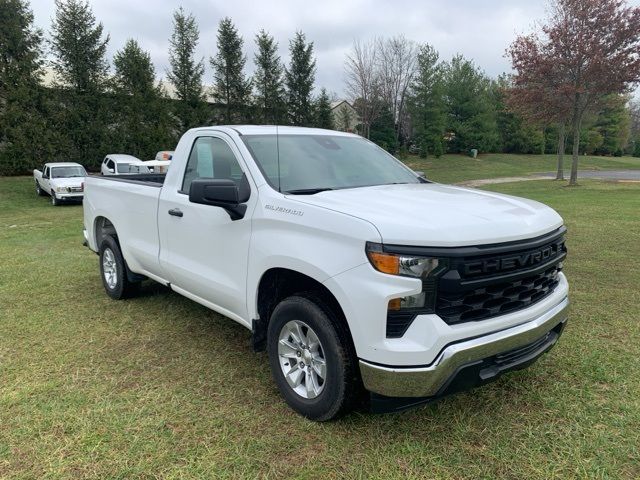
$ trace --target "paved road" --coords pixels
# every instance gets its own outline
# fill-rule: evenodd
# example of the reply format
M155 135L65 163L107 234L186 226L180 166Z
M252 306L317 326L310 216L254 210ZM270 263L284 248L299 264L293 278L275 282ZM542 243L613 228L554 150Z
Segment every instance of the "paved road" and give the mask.
M640 169L638 170L603 170L599 171L593 170L578 170L578 178L600 179L617 181L640 182ZM556 172L542 172L520 177L507 177L487 179L481 179L459 182L459 185L475 187L492 184L507 183L520 181L543 180L556 177ZM565 179L569 179L570 169L565 169Z
M640 181L640 170L603 170L599 171L595 170L578 170L578 178L587 178L613 180L631 180ZM533 174L535 176L539 176L547 178L555 178L556 174L555 172L545 172L541 173ZM568 178L570 174L570 169L565 169L565 178Z

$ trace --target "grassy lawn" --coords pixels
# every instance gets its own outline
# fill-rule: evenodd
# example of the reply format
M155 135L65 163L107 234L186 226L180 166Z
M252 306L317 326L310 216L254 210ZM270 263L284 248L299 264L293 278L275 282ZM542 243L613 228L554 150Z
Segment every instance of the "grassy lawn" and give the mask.
M544 201L560 211L568 223L570 256L565 268L572 286L572 318L558 347L528 370L515 372L486 387L452 397L432 405L395 415L353 414L337 422L316 425L297 416L281 400L270 377L266 355L251 353L248 330L182 297L154 285L147 286L140 298L119 302L108 299L99 280L97 257L81 246L82 210L79 206L51 207L46 198L36 198L30 178L0 179L0 478L200 478L207 477L332 478L640 478L640 185L585 181L580 188L567 188L552 180L496 185L490 189ZM508 158L493 156L479 160L447 157L453 167L448 171L443 160L424 168L433 178L455 180L487 177L496 172ZM551 159L521 158L531 172L551 169ZM606 162L629 162L640 168L637 159L608 159L594 162L594 167L617 168ZM503 176L522 167L509 165Z
M439 182L448 183L460 182L467 180L503 177L521 176L543 172L555 171L557 167L557 155L522 155L500 154L482 154L476 159L461 155L453 155L447 154L438 159L434 158L422 159L416 156L410 156L406 163L413 169L425 172L428 178ZM579 169L594 170L640 169L640 158L630 157L609 157L581 156L579 162ZM565 155L565 175L567 179L570 171L571 155Z

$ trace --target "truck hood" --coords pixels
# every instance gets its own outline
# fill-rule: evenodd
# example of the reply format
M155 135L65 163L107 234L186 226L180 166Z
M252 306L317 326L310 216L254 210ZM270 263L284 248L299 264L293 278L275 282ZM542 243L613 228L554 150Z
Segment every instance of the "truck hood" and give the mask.
M535 237L557 229L563 224L563 220L553 209L536 201L500 194L478 190L432 183L418 184L386 185L320 192L314 195L294 197L301 202L333 210L369 221L379 230L383 243L405 245L450 247L498 243Z
M85 181L85 177L70 177L66 178L59 178L51 179L51 184L54 188L61 187L80 187L83 182Z

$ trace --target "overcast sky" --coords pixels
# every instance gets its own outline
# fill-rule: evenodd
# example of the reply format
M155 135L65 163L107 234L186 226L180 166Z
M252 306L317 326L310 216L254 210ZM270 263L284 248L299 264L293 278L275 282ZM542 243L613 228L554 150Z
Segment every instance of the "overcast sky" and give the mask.
M316 87L325 87L339 96L343 94L344 75L343 70L344 58L354 39L366 40L378 36L391 36L402 34L413 41L432 44L446 60L458 52L472 59L492 78L510 69L504 51L517 34L530 32L536 21L544 18L547 9L545 0L335 0L310 1L278 0L185 0L181 3L167 0L91 0L93 11L111 37L108 53L110 59L123 45L127 38L135 38L150 53L159 77L164 77L168 64L168 41L172 28L172 12L181 5L195 16L201 32L198 56L206 59L205 83L212 84L212 75L208 60L215 52L217 26L221 18L230 16L245 40L248 74L253 72L254 36L263 27L279 41L282 60L288 62L288 42L296 30L302 30L314 45L317 62ZM36 23L48 33L54 13L54 0L31 0ZM640 4L640 0L631 0L631 4Z

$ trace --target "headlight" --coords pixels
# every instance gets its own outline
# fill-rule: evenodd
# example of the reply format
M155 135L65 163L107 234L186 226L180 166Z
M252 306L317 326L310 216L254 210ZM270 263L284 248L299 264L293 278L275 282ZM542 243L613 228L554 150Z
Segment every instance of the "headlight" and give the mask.
M382 245L374 243L367 242L366 251L370 262L375 269L383 273L420 278L427 278L432 272L436 271L441 263L440 259L431 257L408 256L389 253L383 251Z
M65 187L57 187L56 186L55 191L59 193L67 192L67 188Z
M448 268L448 260L444 258L429 257L405 255L386 252L381 244L367 242L366 247L367 257L374 268L383 273L416 278L422 280L422 291L417 294L391 299L388 304L387 325L395 325L396 331L400 335L387 333L388 338L400 336L418 314L434 313L438 279Z

